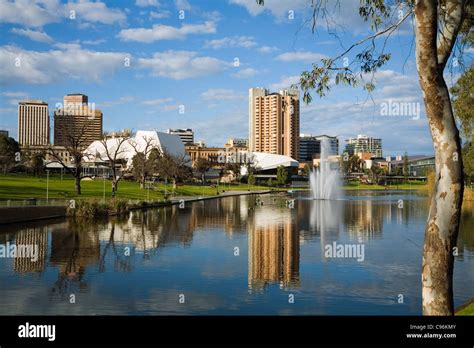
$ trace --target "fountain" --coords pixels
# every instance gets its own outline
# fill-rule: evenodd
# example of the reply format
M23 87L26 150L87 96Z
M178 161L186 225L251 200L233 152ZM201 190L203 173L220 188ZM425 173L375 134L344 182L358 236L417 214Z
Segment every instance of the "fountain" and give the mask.
M340 183L338 169L332 169L328 160L328 155L330 151L330 143L328 138L323 137L321 141L321 146L320 163L319 168L313 169L310 175L310 185L313 196L313 199L323 200L336 199L340 196Z

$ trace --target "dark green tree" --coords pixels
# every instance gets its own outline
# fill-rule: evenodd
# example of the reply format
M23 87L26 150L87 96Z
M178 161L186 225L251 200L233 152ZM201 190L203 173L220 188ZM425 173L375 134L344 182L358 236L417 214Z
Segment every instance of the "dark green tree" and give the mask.
M450 89L453 103L454 114L460 125L460 129L465 137L466 137L473 141L474 115L474 66L471 66L457 81L455 85Z
M195 164L195 168L197 172L201 174L201 180L203 184L204 184L206 180L205 175L210 169L212 166L210 161L204 158L200 157L196 162Z
M4 173L5 173L17 164L21 159L20 149L19 145L13 138L5 136L4 134L0 134L0 164Z
M403 157L403 173L405 180L406 183L410 174L409 171L409 162L408 155L405 151L405 153Z
M256 180L254 174L252 170L251 172L249 172L247 180L248 184L252 186L255 185Z
M288 182L289 178L288 177L288 172L284 166L281 165L277 167L277 184L280 186L286 186Z

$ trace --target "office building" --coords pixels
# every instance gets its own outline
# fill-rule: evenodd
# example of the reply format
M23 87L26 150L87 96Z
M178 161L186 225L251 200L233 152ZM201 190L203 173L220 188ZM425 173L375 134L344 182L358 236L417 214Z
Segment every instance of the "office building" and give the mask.
M5 135L3 136L9 137L9 132L6 130L0 130L0 135Z
M173 134L178 135L183 143L183 144L194 143L194 132L191 130L193 129L168 129L167 132L169 134Z
M300 146L299 161L304 162L308 161L312 161L314 157L320 154L320 141L313 136L309 135L301 135L299 140L300 142Z
M371 153L373 157L382 157L382 140L378 138L373 138L366 135L359 135L355 138L350 138L346 140L346 144L345 151L350 155L361 153Z
M251 88L249 92L249 147L250 151L262 152L272 154L276 154L289 156L298 160L299 146L299 92L295 90L284 90L279 93L270 93L269 95L267 90L259 88Z
M225 145L225 147L236 148L248 148L248 141L247 139L239 138L230 138Z
M266 89L257 87L258 88L250 88L249 91L249 139L248 143L249 151L255 151L255 120L256 122L255 116L256 110L255 105L257 97L264 97L270 92Z
M79 147L87 148L93 141L102 139L103 129L103 115L101 111L95 108L95 104L88 104L88 96L81 94L69 94L64 97L64 103L63 108L56 109L54 113L54 144L58 146L70 146L74 143L79 144Z
M328 139L329 143L328 156L334 156L338 155L339 149L339 143L338 138L334 136L322 135L317 135L317 136L301 134L299 139L300 143L300 158L299 160L303 162L307 161L311 161L316 158L319 158L321 153L321 143L323 139Z
M337 156L339 153L339 141L337 137L336 136L322 135L318 135L314 137L321 142L322 142L323 139L328 139L329 143L328 156Z
M26 146L45 145L49 144L50 133L48 104L40 100L28 100L19 102L18 107L18 141L21 146Z

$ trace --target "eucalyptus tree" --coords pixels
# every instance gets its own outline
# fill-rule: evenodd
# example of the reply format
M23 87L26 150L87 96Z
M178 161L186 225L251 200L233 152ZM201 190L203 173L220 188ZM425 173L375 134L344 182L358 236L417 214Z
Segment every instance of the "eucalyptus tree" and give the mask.
M303 100L307 103L311 102L313 92L322 97L329 91L332 83L353 86L361 86L370 93L376 88L372 81L366 81L365 76L372 75L390 60L391 54L386 51L386 43L390 36L405 22L413 20L416 64L435 153L436 178L425 233L422 267L422 292L423 314L428 315L454 315L453 294L453 275L454 255L458 234L464 187L460 136L453 114L449 91L444 75L450 57L455 54L456 43L470 44L473 40L463 40L463 33L472 33L472 16L466 16L466 13L472 14L473 0L359 0L359 14L367 23L372 33L351 45L335 57L321 59L320 63L314 63L311 70L302 72L298 85L303 92ZM311 0L311 27L314 32L320 20L326 17L329 0ZM357 53L350 64L344 64L350 54ZM264 0L256 0L257 4L264 5ZM344 6L344 2L338 2L339 6Z

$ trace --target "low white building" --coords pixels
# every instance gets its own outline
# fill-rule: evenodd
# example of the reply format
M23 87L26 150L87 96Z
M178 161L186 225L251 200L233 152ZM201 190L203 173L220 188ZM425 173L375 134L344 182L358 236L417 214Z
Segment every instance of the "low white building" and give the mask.
M288 156L282 155L272 154L260 152L249 152L247 157L251 159L252 165L255 168L257 168L257 171L263 171L276 170L280 166L287 168L298 168L299 162L292 158ZM241 175L247 175L247 167L242 165L241 171Z

